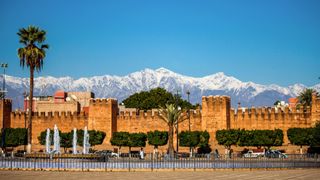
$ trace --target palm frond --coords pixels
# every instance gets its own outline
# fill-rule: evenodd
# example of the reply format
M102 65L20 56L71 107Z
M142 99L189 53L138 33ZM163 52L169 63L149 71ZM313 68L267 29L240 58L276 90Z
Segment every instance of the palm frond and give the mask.
M167 112L160 110L159 111L159 115L160 119L166 123L167 124L168 124L168 120L167 116L168 118Z
M304 106L310 106L312 102L312 95L315 94L317 95L317 92L313 89L307 89L309 88L306 89L300 93L298 97L299 103L303 105Z
M159 109L159 115L160 119L164 121L170 126L170 125L173 126L177 124L178 123L185 121L187 118L188 120L187 116L183 115L181 115L182 113L182 111L177 108L174 104L166 104L166 108L163 108Z
M49 45L45 44L41 44L45 41L46 37L46 32L34 26L29 26L25 29L26 28L21 28L17 34L19 37L19 42L25 46L26 47L19 48L18 51L18 55L20 60L20 64L23 68L24 66L31 67L37 70L38 72L42 70L44 58L46 57L46 51L49 47Z
M187 115L184 115L180 116L177 122L177 123L181 123L185 121L186 120L190 119L189 118Z
M39 48L44 50L45 49L49 49L49 45L48 44L45 44L41 45L41 48Z

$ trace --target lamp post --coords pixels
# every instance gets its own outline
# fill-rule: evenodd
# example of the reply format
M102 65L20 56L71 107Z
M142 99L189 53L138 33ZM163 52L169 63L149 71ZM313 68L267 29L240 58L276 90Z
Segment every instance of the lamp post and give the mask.
M5 71L8 66L8 64L6 63L1 63L1 67L2 67L4 71L3 72L3 85L2 90L1 94L2 92L2 97L1 97L3 102L2 102L4 106L5 92ZM4 149L5 140L4 127L5 125L3 117L2 120L2 126L1 133L2 131L1 136L2 139L1 144L1 148Z
M5 72L7 67L8 69L8 64L6 63L1 63L1 67L3 68L3 82L2 86L3 84L2 89L2 99L5 99L5 92L6 94L5 85Z
M176 147L177 150L177 154L179 150L179 130L178 132L179 128L179 119L178 117L177 123L177 127L176 132L177 130L177 149ZM179 106L177 108L179 112L181 109L181 107Z
M26 113L27 110L27 105L25 104L28 104L27 101L28 94L25 90L23 93L24 102L23 100L23 107L24 105L23 109ZM24 128L27 129L27 118L28 117L24 116ZM26 146L24 143L24 152L26 152Z
M191 130L190 117L190 107L188 107L188 119L189 123L188 121L189 125L189 133ZM189 104L190 102L190 96L189 98L190 94L190 91L189 90L185 93L187 94L188 102Z
M188 129L190 134L191 130L190 117L190 108L189 106L187 110L188 120L188 128L190 129ZM190 94L190 91L189 90L185 93L187 94L188 102L189 104L190 102L190 96L189 98ZM191 146L189 147L190 157L192 157L192 150Z
M178 132L179 126L179 117L177 120L177 124L176 128L177 136L176 141L177 139L177 143L176 146L177 144L176 148L178 154L179 148L179 139L178 135L180 134L178 134L179 130ZM178 108L178 110L182 109L178 106L179 90L177 90L176 95L175 104L176 102L176 108Z

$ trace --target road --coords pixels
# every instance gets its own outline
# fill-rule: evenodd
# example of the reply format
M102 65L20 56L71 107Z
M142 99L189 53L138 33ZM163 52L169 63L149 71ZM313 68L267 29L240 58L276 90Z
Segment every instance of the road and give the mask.
M297 169L295 170L252 170L254 171L242 170L235 171L229 170L220 170L208 172L142 172L65 172L43 171L0 171L0 179L7 180L58 180L69 179L80 180L84 179L97 180L101 179L108 180L119 180L117 179L126 180L139 179L164 180L169 179L176 180L180 179L187 180L192 180L199 179L204 180L208 179L221 180L234 180L238 179L253 180L259 180L270 179L275 180L298 179L302 179L315 180L320 179L320 173L319 169Z

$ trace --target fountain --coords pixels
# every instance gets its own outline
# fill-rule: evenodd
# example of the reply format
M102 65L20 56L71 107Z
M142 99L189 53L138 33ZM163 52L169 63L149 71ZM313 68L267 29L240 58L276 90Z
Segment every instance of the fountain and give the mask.
M51 152L50 148L51 144L50 133L50 129L48 128L46 132L46 144L45 142L46 148L46 153L50 153Z
M90 145L89 140L89 136L88 131L86 126L84 130L83 143L83 154L88 154L89 153Z
M72 142L73 148L73 154L77 154L77 130L78 129L74 128L73 133L73 144Z
M55 123L54 130L54 138L53 136L54 140L54 147L53 152L56 153L60 153L60 140L59 131L57 126Z

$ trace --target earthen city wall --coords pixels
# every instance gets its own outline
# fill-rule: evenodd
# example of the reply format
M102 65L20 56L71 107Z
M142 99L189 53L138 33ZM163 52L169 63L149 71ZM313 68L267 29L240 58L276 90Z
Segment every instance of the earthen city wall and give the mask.
M312 97L312 107L304 109L288 108L281 109L271 108L255 108L235 109L231 108L231 99L227 96L210 96L202 98L202 110L190 110L190 127L191 131L197 130L202 131L206 130L210 133L210 138L209 142L212 148L224 149L219 146L215 138L216 131L222 129L245 129L249 130L258 129L282 129L284 133L284 143L283 148L288 149L290 145L285 132L292 127L312 127L320 118L320 98ZM117 99L91 99L89 106L89 113L80 112L80 113L63 112L39 113L33 113L32 143L34 144L34 150L45 149L39 144L38 137L41 132L48 128L53 128L55 123L62 132L71 131L73 128L82 129L87 126L89 130L99 130L106 132L106 137L102 145L96 146L97 149L112 149L110 142L111 137L113 132L125 131L130 132L146 132L156 130L167 130L166 124L160 118L157 110L151 110L146 112L142 111L119 112ZM7 100L3 100L0 104L0 114L5 123L5 127L13 127L11 128L24 127L27 123L27 114L24 112L11 112L11 101ZM189 130L189 119L179 124L179 132ZM147 144L146 151L151 151L152 147ZM182 150L188 150L188 148L179 148ZM164 151L166 147L159 148Z

